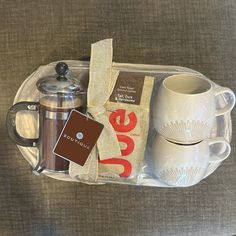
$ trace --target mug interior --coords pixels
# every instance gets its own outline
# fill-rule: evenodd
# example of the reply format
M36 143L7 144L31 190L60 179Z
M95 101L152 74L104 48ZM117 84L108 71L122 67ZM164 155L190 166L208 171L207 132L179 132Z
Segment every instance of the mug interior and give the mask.
M180 74L181 75L174 75L166 78L163 82L164 87L169 90L173 91L177 93L184 94L200 94L206 92L211 89L211 83L206 80L197 76Z

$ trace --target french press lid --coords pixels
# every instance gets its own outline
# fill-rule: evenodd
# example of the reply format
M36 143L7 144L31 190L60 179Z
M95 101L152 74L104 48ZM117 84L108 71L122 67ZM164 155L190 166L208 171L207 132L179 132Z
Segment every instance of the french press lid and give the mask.
M56 74L49 76L44 77L38 80L37 84L36 85L39 91L44 94L82 94L85 92L84 89L80 83L80 81L78 81L74 78L72 78L69 74L69 68L67 64L63 62L59 62L55 67Z

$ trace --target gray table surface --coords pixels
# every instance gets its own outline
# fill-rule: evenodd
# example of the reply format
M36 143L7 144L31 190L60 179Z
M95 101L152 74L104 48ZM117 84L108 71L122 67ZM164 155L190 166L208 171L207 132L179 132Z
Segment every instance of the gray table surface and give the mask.
M8 139L5 124L5 117L7 110L11 105L16 91L27 76L40 65L63 59L77 59L90 54L90 44L104 38L114 37L114 61L121 62L156 64L167 64L185 66L199 71L221 85L236 89L236 1L206 0L199 1L191 0L116 1L76 0L64 1L60 0L22 1L11 0L7 1L0 0L0 158L0 236L33 235L37 236L56 235L70 236L77 235L107 236L170 235L236 235L236 164L235 135L233 135L231 157L223 163L215 173L194 187L169 189L120 185L88 186L83 184L62 182L45 177L37 177L31 174L29 165L23 158L14 144ZM232 114L233 127L235 125L235 110Z

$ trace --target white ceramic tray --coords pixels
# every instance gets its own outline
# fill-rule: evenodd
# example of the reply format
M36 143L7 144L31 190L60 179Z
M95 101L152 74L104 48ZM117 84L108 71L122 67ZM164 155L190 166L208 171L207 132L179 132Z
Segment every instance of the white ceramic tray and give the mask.
M153 94L155 94L162 79L170 75L184 73L196 74L203 77L208 80L205 76L196 71L187 68L174 66L147 65L137 64L113 63L113 67L122 71L139 73L145 75L150 75L155 77L155 86L154 84ZM53 62L45 66L41 66L25 80L19 89L15 97L14 102L15 103L22 101L38 101L39 93L36 88L36 83L39 78L49 74L54 74L54 68L57 62ZM147 145L143 165L138 177L137 185L164 187L172 187L163 183L158 179L155 176L152 172L150 160L150 153L152 141L156 133L152 123L152 110L151 108L150 121L150 125ZM226 113L225 115L217 117L216 118L214 126L212 130L211 137L221 136L230 142L232 129L230 113ZM22 114L16 119L16 123L21 122L17 127L24 127L23 129L18 131L25 137L38 137L35 131L32 135L32 130L36 130L37 125L37 119L36 114L31 114L31 119L28 115ZM89 68L89 62L62 60L69 65L70 69L75 76L88 76ZM37 162L37 157L38 153L37 148L18 146L19 150L27 161L34 167ZM75 181L67 173L51 172L44 169L43 173L48 176L57 179L67 181ZM219 167L220 163L215 164L209 164L207 172L204 178L208 176L212 173ZM216 102L218 107L224 106L229 98L224 95L221 95ZM110 181L108 182L127 184L135 184L124 180L123 182ZM215 86L220 86L211 81L209 81ZM218 148L216 144L216 148ZM151 106L152 108L152 101Z

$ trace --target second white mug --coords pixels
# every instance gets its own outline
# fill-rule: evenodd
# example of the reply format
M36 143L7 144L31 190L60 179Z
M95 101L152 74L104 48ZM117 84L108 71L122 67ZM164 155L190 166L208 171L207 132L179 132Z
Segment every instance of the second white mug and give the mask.
M153 143L152 152L152 158L153 168L156 175L160 180L167 184L171 186L181 187L185 187L193 185L199 182L205 176L209 163L217 163L221 162L229 156L231 149L229 143L222 137L218 137L211 139L202 141L198 143L190 145L186 145L173 143L165 139L161 136L157 135ZM214 150L214 145L219 145L215 148Z

